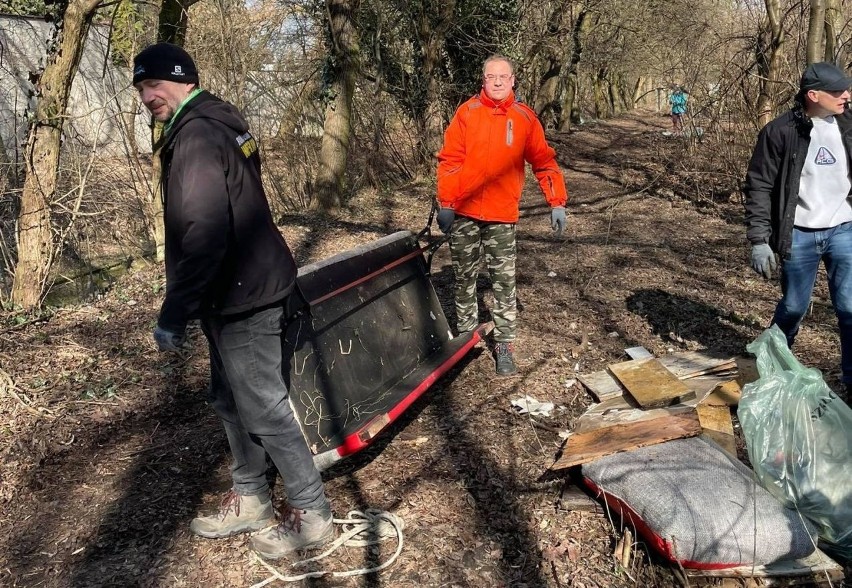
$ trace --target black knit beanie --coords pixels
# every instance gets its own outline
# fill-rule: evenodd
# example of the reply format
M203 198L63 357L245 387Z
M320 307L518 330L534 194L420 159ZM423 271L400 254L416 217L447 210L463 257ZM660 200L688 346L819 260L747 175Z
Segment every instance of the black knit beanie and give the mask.
M133 81L134 85L143 80L151 79L187 83L199 83L198 73L194 62L188 53L182 48L173 44L162 42L150 46L141 51L134 59Z

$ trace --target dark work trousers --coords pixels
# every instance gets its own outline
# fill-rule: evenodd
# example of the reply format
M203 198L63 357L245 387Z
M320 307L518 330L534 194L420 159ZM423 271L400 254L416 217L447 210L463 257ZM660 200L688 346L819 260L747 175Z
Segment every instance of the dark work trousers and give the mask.
M282 337L283 305L231 317L214 316L202 319L202 329L208 339L210 351L211 379L209 402L223 422L233 457L232 473L234 491L242 495L255 495L268 492L266 455L268 454L281 475L289 504L296 508L308 510L325 510L329 508L321 478L289 402L289 393L282 374Z

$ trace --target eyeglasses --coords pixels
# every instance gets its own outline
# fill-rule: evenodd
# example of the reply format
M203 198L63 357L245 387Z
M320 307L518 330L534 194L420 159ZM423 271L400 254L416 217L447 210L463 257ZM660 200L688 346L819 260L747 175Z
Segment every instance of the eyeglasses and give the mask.
M488 82L492 83L499 79L501 82L505 82L509 80L513 74L502 74L500 75L488 74L484 75L484 79Z

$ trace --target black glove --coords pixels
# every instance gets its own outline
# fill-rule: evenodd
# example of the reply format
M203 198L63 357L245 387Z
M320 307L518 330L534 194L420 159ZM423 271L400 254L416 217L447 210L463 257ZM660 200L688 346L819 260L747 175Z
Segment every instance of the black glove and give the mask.
M774 253L769 245L765 243L760 243L752 246L751 259L751 266L757 273L762 275L765 279L770 279L772 274L777 268L777 264Z
M455 217L455 213L452 208L442 207L437 214L437 223L439 228L444 234L448 234L452 227Z
M175 351L182 350L186 340L185 333L177 334L157 326L153 333L153 337L157 345L160 352L169 351Z
M565 207L561 206L553 207L551 211L551 226L553 230L557 232L557 235L561 235L565 227L566 219Z

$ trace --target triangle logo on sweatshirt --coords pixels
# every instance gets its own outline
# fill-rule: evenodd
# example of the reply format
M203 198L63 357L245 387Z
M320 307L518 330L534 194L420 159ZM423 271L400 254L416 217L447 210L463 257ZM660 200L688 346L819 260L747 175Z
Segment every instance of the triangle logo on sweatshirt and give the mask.
M831 165L836 163L836 159L830 151L825 147L820 147L820 148L815 158L815 165Z

